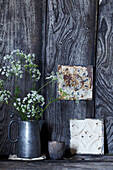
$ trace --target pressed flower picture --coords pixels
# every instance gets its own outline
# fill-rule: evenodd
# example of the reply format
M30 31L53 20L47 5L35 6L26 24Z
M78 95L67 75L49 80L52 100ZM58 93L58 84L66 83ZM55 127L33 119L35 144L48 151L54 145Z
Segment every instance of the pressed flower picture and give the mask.
M74 100L78 98L80 100L90 100L92 99L93 81L93 66L69 66L59 65L58 68L59 75L61 74L63 75L63 79L59 79L58 86L58 96L63 100ZM63 95L63 93L69 94L69 96L67 95Z

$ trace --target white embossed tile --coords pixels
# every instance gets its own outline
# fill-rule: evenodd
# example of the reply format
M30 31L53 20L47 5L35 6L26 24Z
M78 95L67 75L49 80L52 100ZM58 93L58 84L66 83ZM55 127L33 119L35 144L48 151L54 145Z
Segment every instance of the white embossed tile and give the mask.
M102 120L94 119L89 119L81 120L71 119L70 122L70 149L73 154L76 150L76 153L81 154L104 154L104 124Z

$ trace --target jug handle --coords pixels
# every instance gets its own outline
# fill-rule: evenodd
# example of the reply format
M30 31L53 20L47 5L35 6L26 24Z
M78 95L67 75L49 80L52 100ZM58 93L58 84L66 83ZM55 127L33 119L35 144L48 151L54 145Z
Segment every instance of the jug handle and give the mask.
M40 133L42 128L42 127L45 122L45 120L39 120L38 122Z
M12 140L11 137L11 126L14 122L18 124L18 121L17 120L13 120L9 123L8 130L8 138L10 142L14 143L18 141L18 135L17 138L14 140Z

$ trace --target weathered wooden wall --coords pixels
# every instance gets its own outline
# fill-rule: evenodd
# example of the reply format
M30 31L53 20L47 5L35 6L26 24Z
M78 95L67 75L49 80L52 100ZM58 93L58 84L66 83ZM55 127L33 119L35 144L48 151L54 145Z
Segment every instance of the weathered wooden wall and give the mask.
M57 66L61 64L64 65L95 65L95 53L96 31L96 23L97 1L95 0L67 0L48 0L47 3L47 19L46 42L46 65L45 63L46 76L50 75L51 72L57 70ZM78 105L73 101L59 101L52 104L47 109L45 117L48 123L49 129L49 134L51 134L50 138L53 140L59 140L64 141L68 149L69 145L69 119L74 118L83 119L87 117L91 117L94 118L94 100L90 101L80 101L80 104ZM51 87L46 89L47 102L48 101L48 97L51 91Z
M40 70L41 69L42 61L41 55L42 41L42 20L43 22L42 16L42 12L41 8L42 8L41 0L38 1L34 0L1 0L0 3L0 63L2 66L2 59L4 55L9 53L13 50L16 49L20 49L27 53L29 52L33 52L36 54L37 58L36 62L38 62L40 66ZM11 119L10 120L10 115L12 112L9 108L4 105L0 105L0 155L7 155L10 153L15 153L16 149L15 144L10 144L7 137L8 125L8 124ZM23 82L19 82L23 88L23 93L24 95L26 91L29 87L29 80L27 80L27 76L26 78ZM13 79L12 79L6 84L8 85L10 89L13 89ZM16 131L13 127L13 136L15 136L15 131Z
M25 52L33 52L37 55L36 61L39 65L40 71L42 71L43 77L50 75L52 71L56 71L58 64L69 65L94 65L94 97L92 101L80 101L79 106L73 101L59 101L51 104L45 112L45 117L48 127L48 139L65 141L68 150L69 144L69 120L72 118L82 119L87 117L94 118L105 118L105 123L107 140L106 147L106 151L113 154L113 148L112 144L113 140L113 119L112 112L113 108L112 103L113 98L112 95L113 92L112 87L113 82L112 69L112 57L113 53L112 46L112 29L113 21L112 16L113 4L113 0L102 0L99 6L98 0L41 0L38 1L34 0L1 0L0 3L0 64L3 65L2 59L4 55L17 48L21 49ZM16 145L10 144L7 138L7 132L8 124L10 120L9 116L11 112L5 105L0 105L0 155L6 155L16 152ZM26 81L20 82L23 87L23 91L26 91L30 84L29 83L26 76ZM43 93L45 95L47 103L50 95L51 87L50 85ZM6 84L13 90L13 78ZM56 86L55 88L54 96L56 96ZM15 136L15 128L13 131L13 136ZM98 33L97 30L97 22L98 24Z
M95 108L96 112L95 113L96 118L102 118L105 120L106 140L106 148L105 148L109 153L113 153L113 86L112 88L113 84L113 1L111 0L102 0L99 6L98 28L97 45L97 49L96 72L96 89Z

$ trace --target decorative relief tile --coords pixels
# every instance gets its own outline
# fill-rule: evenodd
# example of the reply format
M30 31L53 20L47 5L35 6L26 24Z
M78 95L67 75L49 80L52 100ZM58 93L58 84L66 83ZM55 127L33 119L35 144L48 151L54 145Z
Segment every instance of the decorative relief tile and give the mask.
M70 149L72 153L83 154L104 154L104 124L102 120L94 119L89 119L81 120L71 119L70 122Z
M81 99L86 100L91 100L92 98L93 80L93 66L67 66L59 65L58 68L59 75L63 75L63 79L60 79L59 77L58 88L58 94L60 98L62 96L61 100L73 100L77 97L78 97L80 101ZM63 97L63 93L65 93L69 94L70 97L68 98L64 95Z

